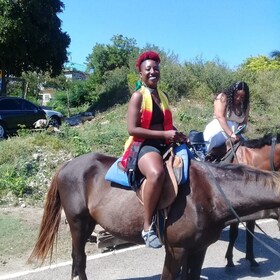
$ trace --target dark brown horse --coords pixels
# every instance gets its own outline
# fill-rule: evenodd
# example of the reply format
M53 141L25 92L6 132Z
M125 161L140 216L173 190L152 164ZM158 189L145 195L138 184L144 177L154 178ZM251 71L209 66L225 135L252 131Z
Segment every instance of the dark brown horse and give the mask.
M165 247L166 255L161 279L175 279L181 266L186 268L181 279L199 280L205 254L208 246L218 240L221 232L228 222L234 218L219 189L220 187L239 215L244 216L265 209L280 207L280 175L275 173L262 171L241 165L231 164L221 166L214 164L191 161L189 172L189 179L186 185L181 187L168 215L165 232ZM71 279L87 280L85 245L96 224L100 224L104 229L120 239L135 243L142 244L141 232L143 225L143 207L133 191L111 186L104 178L105 174L116 158L97 153L90 153L74 159L63 165L54 176L48 192L38 239L30 259L45 260L48 254L53 248L54 242L58 232L62 209L63 208L70 227L72 239L72 270Z
M268 134L261 138L245 141L241 141L241 144L236 151L236 154L233 161L235 163L244 164L255 167L259 169L268 170L273 170L278 171L280 168L280 135L276 135ZM251 266L259 266L255 259L253 249L253 242L254 238L250 232L254 233L255 224L255 220L260 219L268 218L279 219L280 215L280 208L275 209L267 210L260 211L262 212L252 214L250 220L245 224L248 229L246 232L246 259L250 261ZM235 223L230 225L229 236L229 243L226 254L227 264L228 267L234 267L233 258L233 250L234 244L238 236L238 227L239 223Z

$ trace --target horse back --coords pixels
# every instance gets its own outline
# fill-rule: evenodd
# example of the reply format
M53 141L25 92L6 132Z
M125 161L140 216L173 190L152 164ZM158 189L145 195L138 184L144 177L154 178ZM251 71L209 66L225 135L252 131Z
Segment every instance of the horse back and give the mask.
M114 158L96 153L89 153L75 158L67 162L58 170L56 178L58 187L58 191L60 196L61 202L65 212L69 209L69 213L73 212L80 213L83 211L86 211L89 197L94 190L94 189L102 180L102 176L105 172L106 166L110 166L110 163L114 161ZM105 188L109 186L103 183Z
M59 192L63 208L68 219L74 220L78 217L89 217L102 226L105 230L118 237L119 236L123 239L137 240L140 231L143 223L143 207L138 200L134 191L125 189L120 186L105 180L105 176L110 166L118 159L114 157L98 153L90 153L78 157L65 164L59 171L58 178Z

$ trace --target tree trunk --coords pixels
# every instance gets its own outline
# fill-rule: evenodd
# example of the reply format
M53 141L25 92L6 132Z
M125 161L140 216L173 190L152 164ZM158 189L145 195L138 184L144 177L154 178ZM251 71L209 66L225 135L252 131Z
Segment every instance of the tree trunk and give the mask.
M0 76L0 96L6 96L7 94L7 82L5 74L6 73L5 68L2 64L0 71L1 71Z

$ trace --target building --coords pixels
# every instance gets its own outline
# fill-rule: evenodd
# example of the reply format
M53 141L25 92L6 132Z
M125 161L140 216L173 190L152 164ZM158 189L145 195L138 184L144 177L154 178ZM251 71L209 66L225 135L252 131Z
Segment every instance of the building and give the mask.
M84 72L77 70L69 70L67 69L63 71L64 75L65 76L67 80L73 81L82 80L86 80L87 76Z
M64 70L63 71L65 78L66 76L67 81L79 81L86 80L87 78L87 74L82 71L74 69L66 69ZM49 101L51 101L54 95L56 90L53 88L51 88L41 87L41 91L40 94L42 97L42 106L46 106L47 105Z

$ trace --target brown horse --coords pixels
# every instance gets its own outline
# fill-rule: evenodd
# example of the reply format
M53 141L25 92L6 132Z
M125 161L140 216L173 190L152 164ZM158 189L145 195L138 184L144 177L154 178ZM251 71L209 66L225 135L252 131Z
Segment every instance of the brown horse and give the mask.
M234 217L223 196L221 190L230 201L236 212L241 216L245 216L260 210L265 209L280 207L280 175L235 164L228 164L221 166L216 164L197 162L192 159L189 169L189 178L187 184L181 187L168 215L165 231L165 260L161 279L175 279L182 265L186 269L181 279L199 280L202 266L207 247L218 240L220 234L227 222L231 221ZM104 177L108 169L117 158L97 153L90 153L76 158L64 164L54 176L48 192L38 239L30 258L44 261L53 247L58 231L63 207L70 228L72 239L72 270L71 279L87 280L85 245L97 223L113 235L127 241L142 244L141 232L143 225L143 207L133 191L111 186L110 182L105 181Z
M257 139L249 140L240 142L240 145L236 151L235 156L233 162L235 163L244 164L255 167L259 169L268 170L273 170L278 171L280 168L280 135L273 136L272 134L268 134L261 138ZM275 209L267 210L260 211L262 212L252 214L250 220L245 224L248 229L246 232L246 259L250 261L251 266L258 266L258 263L256 262L253 250L253 242L254 238L250 232L254 233L255 224L255 220L260 219L268 218L279 219L280 215L280 208ZM233 258L233 250L234 244L238 236L238 227L239 223L235 223L230 225L229 236L229 243L226 254L227 264L228 267L234 267Z

